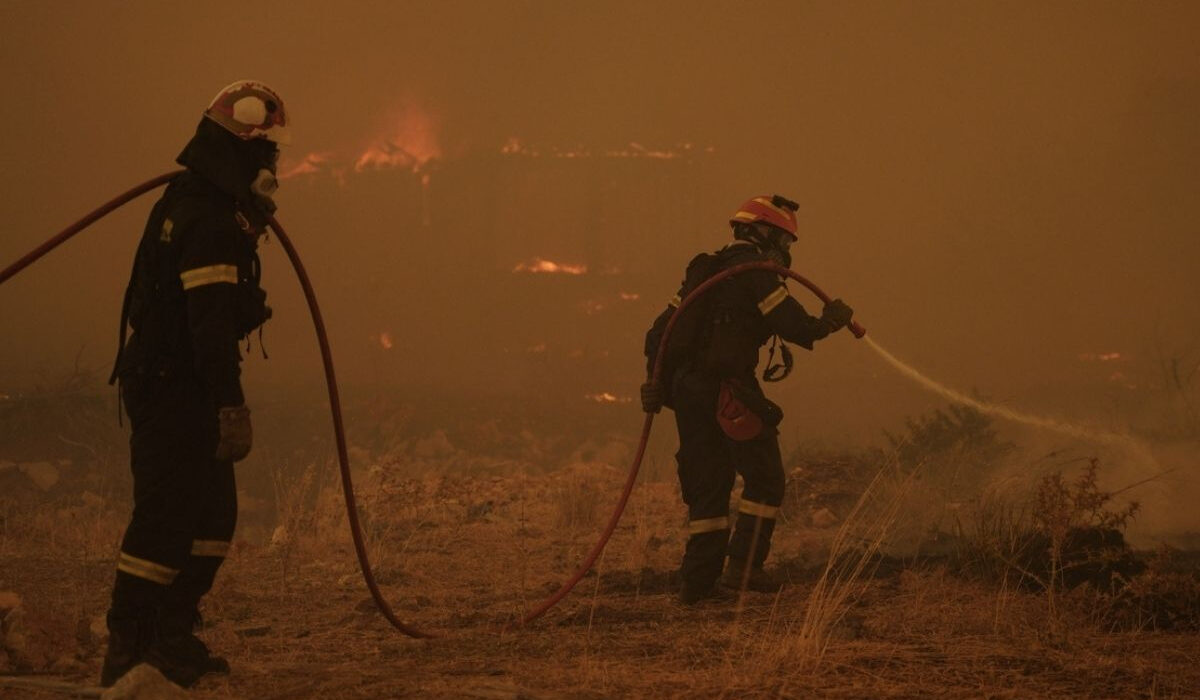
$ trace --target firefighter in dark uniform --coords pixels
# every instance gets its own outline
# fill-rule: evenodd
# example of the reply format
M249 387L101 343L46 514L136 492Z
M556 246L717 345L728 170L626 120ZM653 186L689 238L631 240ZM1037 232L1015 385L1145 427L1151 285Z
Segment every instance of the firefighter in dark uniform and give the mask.
M261 83L242 80L222 90L206 110L193 137L176 161L187 169L171 181L151 213L137 251L122 313L121 344L113 374L132 426L131 461L134 484L134 510L122 542L107 620L110 636L100 680L107 687L138 663L148 662L180 686L189 686L205 673L228 673L229 666L194 635L200 599L208 592L230 546L237 514L234 462L244 459L251 448L251 425L240 382L239 342L271 317L260 282L257 242L274 210L275 170L279 144L287 141L287 118L279 95ZM127 324L133 334L125 341Z
M784 362L766 369L763 380L778 381L791 369L791 354L783 340L812 350L813 343L848 325L854 312L840 299L826 304L820 317L811 316L789 292L780 275L764 270L752 270L725 279L682 311L668 342L662 383L642 385L643 409L656 413L664 404L674 409L680 444L676 457L683 499L689 510L689 535L681 567L680 601L689 605L719 594L720 588L774 592L779 586L763 569L784 492L785 478L777 437L782 411L765 397L755 375L761 347L774 337L772 348L778 345ZM714 253L698 255L689 266L682 288L646 334L645 352L650 366L654 362L665 326L681 299L714 273L742 263L769 261L789 268L791 261L789 247L797 238L796 203L776 195L751 198L730 219L735 241ZM742 475L744 486L735 522L729 519L729 504L736 473Z

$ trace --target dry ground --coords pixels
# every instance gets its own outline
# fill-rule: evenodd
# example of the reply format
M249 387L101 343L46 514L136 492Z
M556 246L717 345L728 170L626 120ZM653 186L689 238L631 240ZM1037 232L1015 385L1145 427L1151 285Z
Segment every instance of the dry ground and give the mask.
M207 606L203 637L235 665L232 676L204 680L193 693L197 698L396 697L498 698L711 697L1200 697L1200 635L1146 631L1114 633L1103 630L1084 595L1049 601L1045 595L955 576L938 566L887 567L863 583L830 633L822 656L799 633L834 530L811 528L796 512L783 524L772 559L789 582L778 596L749 594L743 599L685 608L674 601L673 569L683 541L683 512L670 479L642 482L598 569L555 609L523 629L504 629L566 578L600 529L623 475L595 461L535 475L517 465L506 475L418 476L386 460L359 475L366 521L380 581L401 619L441 635L417 642L397 634L373 608L356 569L329 471L310 470L278 488L274 528L247 522ZM73 512L61 503L47 507L41 534L8 535L0 543L0 589L20 594L29 641L21 668L89 683L98 674L100 644L88 627L104 610L112 573L112 543L124 513L120 507L82 507ZM39 697L24 690L12 697Z

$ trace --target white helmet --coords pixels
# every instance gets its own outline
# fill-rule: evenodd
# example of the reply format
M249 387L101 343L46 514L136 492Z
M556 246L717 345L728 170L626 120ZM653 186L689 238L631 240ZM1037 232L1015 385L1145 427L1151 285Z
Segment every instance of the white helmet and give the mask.
M220 91L205 110L204 115L243 140L262 138L280 144L290 143L288 121L282 100L274 90L257 81L244 80L233 83Z

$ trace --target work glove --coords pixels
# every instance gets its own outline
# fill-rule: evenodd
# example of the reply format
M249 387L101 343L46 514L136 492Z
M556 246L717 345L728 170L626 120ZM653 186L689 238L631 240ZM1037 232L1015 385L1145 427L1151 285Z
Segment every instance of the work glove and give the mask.
M216 459L223 461L230 460L234 462L241 461L249 454L252 444L252 429L250 417L250 410L244 405L239 406L223 407L218 410L219 432L219 440L216 452Z
M840 299L833 299L825 305L820 319L830 326L830 331L835 332L848 325L851 321L853 314L853 309Z
M642 406L645 413L658 413L664 404L665 398L663 387L657 383L648 382L641 385L640 392Z

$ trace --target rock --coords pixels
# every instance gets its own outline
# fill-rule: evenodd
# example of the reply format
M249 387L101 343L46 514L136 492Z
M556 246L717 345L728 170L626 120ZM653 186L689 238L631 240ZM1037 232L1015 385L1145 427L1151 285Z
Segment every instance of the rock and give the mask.
M99 646L107 642L109 635L105 613L94 617L90 622L88 629L92 643Z
M273 531L270 542L270 548L275 549L286 547L290 541L290 535L286 527L282 525L278 525Z
M19 607L22 601L19 595L14 592L8 591L0 591L0 621L4 618L7 613Z
M186 700L188 696L187 692L167 679L154 667L143 663L135 667L118 680L114 685L101 694L101 700Z
M85 670L85 665L77 659L73 653L60 655L51 665L50 670L55 673L64 674L70 674Z
M20 464L19 468L37 487L43 491L47 491L54 487L60 480L60 476L58 468L49 462L32 462Z
M27 642L25 634L23 620L24 616L22 608L16 607L6 613L0 626L0 636L3 648L10 652L11 657L23 657L27 647Z
M811 522L813 527L824 529L836 525L839 521L838 517L828 508L821 508L811 513Z

